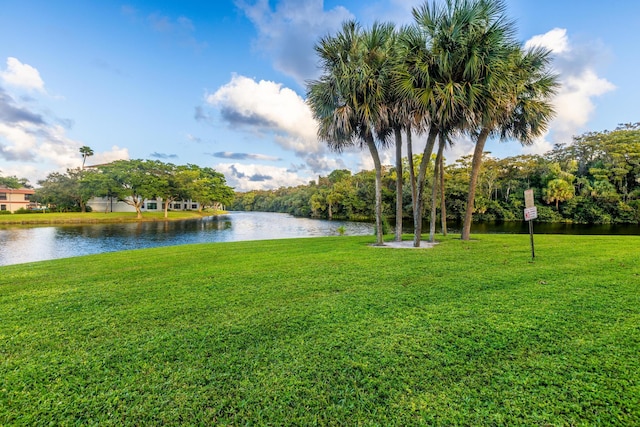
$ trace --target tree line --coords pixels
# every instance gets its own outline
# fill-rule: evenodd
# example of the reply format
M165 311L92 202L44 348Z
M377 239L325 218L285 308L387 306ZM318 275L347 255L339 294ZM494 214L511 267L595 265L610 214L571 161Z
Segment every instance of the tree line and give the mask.
M498 159L485 152L477 181L477 194L474 201L473 221L489 221L493 220L514 221L523 220L524 190L533 188L539 221L593 224L624 223L640 223L640 123L621 125L613 131L589 132L573 138L572 143L556 146L544 155L523 155ZM375 170L363 171L353 174L347 170L336 170L306 185L270 190L237 193L229 209L238 210L284 212L299 216L332 219L375 220ZM441 220L441 230L446 231L447 220L462 223L465 218L468 186L473 166L473 156L465 156L444 167L442 175L435 175L437 192L425 195L428 207L435 201L439 208L434 219L430 207L422 213L430 220ZM383 219L394 219L397 196L396 184L399 171L403 184L401 196L403 218L411 219L412 203L408 158L404 156L402 169L391 166L382 167L381 180ZM432 188L438 157L433 154L427 163L424 186ZM413 155L414 167L422 163L422 155Z
M53 207L58 211L87 211L87 201L94 197L110 197L124 202L135 208L139 219L142 215L141 209L144 201L159 198L163 200L165 217L167 217L169 206L172 202L180 200L191 200L198 203L200 210L208 207L219 208L232 202L234 195L233 189L227 185L224 175L211 168L194 165L176 165L159 161L145 160L119 160L107 164L84 168L87 152L82 151L83 168L67 169L66 173L52 172L43 180L38 181L39 186L35 191L34 200L41 204ZM21 183L28 184L24 178Z

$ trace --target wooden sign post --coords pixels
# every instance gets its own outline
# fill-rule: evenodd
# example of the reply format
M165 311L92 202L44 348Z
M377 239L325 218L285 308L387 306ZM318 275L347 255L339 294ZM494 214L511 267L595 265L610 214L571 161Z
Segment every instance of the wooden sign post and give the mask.
M531 246L532 260L535 259L535 254L533 232L533 220L537 218L537 209L534 204L534 197L532 188L524 191L525 201L524 218L529 224L529 229Z

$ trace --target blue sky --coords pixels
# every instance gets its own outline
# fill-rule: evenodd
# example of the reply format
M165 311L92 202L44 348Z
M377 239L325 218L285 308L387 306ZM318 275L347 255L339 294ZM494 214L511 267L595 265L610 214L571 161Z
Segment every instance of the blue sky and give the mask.
M87 144L95 153L86 164L102 163L117 159L156 159L171 163L204 165L225 173L228 183L240 191L302 184L340 167L355 171L373 167L367 152L332 153L315 139L315 125L304 102L306 81L318 76L313 46L319 37L335 31L345 19L356 19L366 26L377 20L405 24L411 22L411 9L424 2L407 0L351 0L339 1L303 0L127 1L3 0L0 15L0 174L27 177L33 185L51 172L82 165L78 148ZM615 128L618 123L639 122L640 85L636 77L640 66L640 3L623 0L507 0L509 16L517 21L519 40L524 44L543 44L554 51L554 68L563 85L554 102L558 113L548 133L531 147L523 148L516 141L488 143L487 150L497 157L543 152L557 142L568 143L574 134ZM472 151L472 142L461 138L446 154L449 161ZM392 151L382 153L386 164L393 164ZM419 136L414 150L421 150Z

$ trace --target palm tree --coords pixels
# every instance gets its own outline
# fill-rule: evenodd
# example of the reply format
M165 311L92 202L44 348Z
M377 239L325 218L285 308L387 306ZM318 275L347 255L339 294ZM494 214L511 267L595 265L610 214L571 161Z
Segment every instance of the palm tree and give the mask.
M467 203L461 239L469 240L476 188L485 143L489 136L494 135L503 140L510 138L518 139L524 145L530 144L545 132L554 112L549 100L555 94L558 86L557 77L549 71L550 51L543 48L535 48L526 52L520 46L510 46L504 61L494 64L495 78L489 81L486 100L480 114L480 129L474 151Z
M484 81L489 73L489 59L497 53L510 35L510 24L503 21L501 13L504 8L502 0L447 0L444 6L440 7L434 2L412 10L417 27L402 38L406 52L403 72L399 73L397 88L403 96L416 102L424 126L428 126L429 132L417 180L416 199L414 206L414 246L420 245L425 175L438 134L442 132L446 135L458 131L468 130L475 125L478 103L485 88Z
M432 190L432 196L431 201L432 203L430 219L430 225L429 242L434 242L435 240L436 219L438 200L438 191L444 195L443 168L443 154L448 138L445 132L440 132L439 137L438 151L435 159L434 168ZM444 197L441 200L441 215L446 215L444 207ZM443 231L443 235L447 233ZM443 230L446 228L443 225Z
M420 133L424 130L423 121L424 111L412 94L402 87L403 81L414 70L409 68L410 58L416 58L416 52L424 50L425 41L420 32L413 26L405 26L399 30L394 51L396 55L393 76L390 106L390 124L394 131L396 148L396 169L398 173L396 188L396 241L401 241L403 204L402 191L403 183L402 148L402 131L404 130L406 137L408 172L411 189L412 207L412 213L415 219L417 196L417 185L413 157L412 135L413 129Z
M388 119L394 135L396 163L395 167L396 171L396 213L395 236L395 241L402 241L403 207L403 184L404 176L402 156L402 133L404 129L407 136L407 146L408 158L412 159L411 132L411 121L412 113L410 104L400 97L396 91L390 91L390 99L388 103L389 119ZM415 173L412 166L414 166L410 161L408 170L412 186L412 197L414 193L413 178ZM396 48L394 52L399 52Z
M367 147L372 157L376 173L376 228L377 244L383 245L382 210L382 168L377 144L386 144L390 133L388 107L386 103L389 98L390 81L393 60L394 30L393 25L376 23L368 30L364 30L354 20L343 23L342 29L337 35L323 37L315 47L320 58L323 73L319 79L309 83L307 90L307 101L319 125L317 136L334 150L339 152L354 145L362 148Z
M81 169L84 169L86 158L92 156L94 153L92 149L90 147L86 146L82 146L79 150L80 154L81 153L83 160Z
M574 187L568 182L561 178L557 178L550 181L547 186L543 191L543 198L547 203L551 203L555 202L556 211L559 211L559 202L563 202L570 199L574 197Z
M405 104L409 112L406 125L407 143L407 153L410 179L412 190L412 205L414 224L414 246L419 248L421 239L424 184L425 180L427 167L437 134L434 127L427 127L431 113L430 108L432 103L431 78L432 59L431 54L427 47L427 40L424 32L416 27L407 27L402 30L399 37L399 56L404 59L397 67L394 77L394 89ZM423 133L427 128L429 129L428 137L417 177L413 165L412 130Z
M439 179L440 192L441 208L441 230L443 236L447 236L447 215L445 195L445 179L444 160L444 156L441 156L439 163L439 172L440 170Z

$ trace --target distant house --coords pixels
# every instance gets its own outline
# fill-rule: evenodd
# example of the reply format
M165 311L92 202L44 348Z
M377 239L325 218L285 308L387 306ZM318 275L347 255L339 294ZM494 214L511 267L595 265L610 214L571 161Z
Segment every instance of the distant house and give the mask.
M0 211L5 211L14 212L22 208L26 209L36 207L35 203L31 202L36 190L26 188L14 189L0 187Z
M87 202L87 206L90 206L93 212L135 212L135 208L123 201L120 201L116 198L106 197L93 197ZM141 209L142 212L159 212L164 211L165 205L161 197L156 199L149 199L145 200ZM181 200L179 201L175 201L169 204L169 210L199 210L199 204L190 200Z

